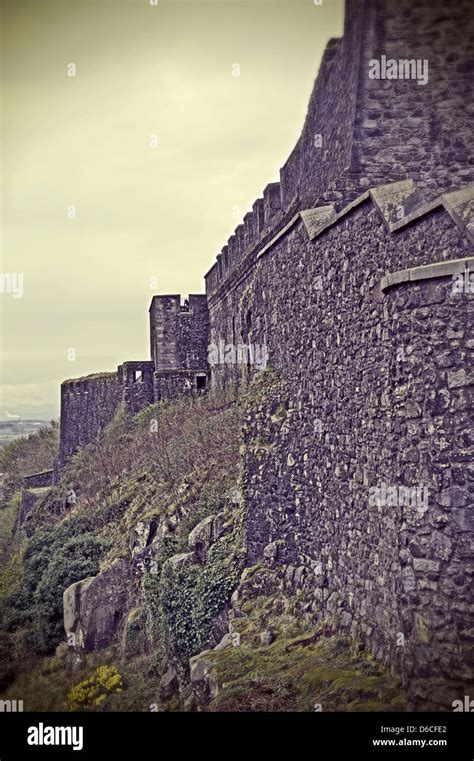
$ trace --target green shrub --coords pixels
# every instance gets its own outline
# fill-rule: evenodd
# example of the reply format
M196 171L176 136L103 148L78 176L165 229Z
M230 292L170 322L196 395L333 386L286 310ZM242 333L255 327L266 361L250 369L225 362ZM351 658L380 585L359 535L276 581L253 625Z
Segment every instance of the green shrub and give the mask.
M147 631L146 611L142 607L138 607L129 611L124 628L123 637L123 655L127 658L133 658L137 656L146 654L149 646Z
M213 622L228 602L233 590L238 583L244 560L239 541L240 526L231 534L223 538L211 547L205 564L189 566L175 570L169 564L164 566L160 582L154 584L154 607L160 610L161 636L165 639L168 650L181 665L183 672L187 672L189 658L204 648L211 635Z
M63 639L62 608L62 593L69 585L99 572L99 563L111 545L107 535L92 531L93 521L89 515L74 514L62 523L39 530L29 542L22 558L22 570L23 576L17 589L5 598L0 633L12 633L23 627L29 627L28 643L34 652L43 654L51 651Z
M43 574L35 594L35 601L44 643L44 652L49 652L64 638L63 619L63 592L68 586L89 576L96 575L99 571L99 562L107 545L90 532L70 539L64 545L55 548L55 552Z
M59 450L59 425L57 421L51 421L51 425L42 427L36 432L25 437L16 439L0 449L0 472L7 474L6 485L7 499L11 496L15 490L19 488L23 476L52 468L55 459Z
M0 510L0 565L4 564L8 559L12 546L14 531L19 514L21 499L21 491L16 491L10 499L7 505Z
M199 635L194 620L194 614L196 603L196 592L199 570L197 566L190 567L174 571L170 566L166 566L162 574L161 599L164 623L165 624L163 633L167 641L168 648L172 655L186 668L189 657L199 651Z
M115 666L104 665L97 668L93 675L74 686L69 692L67 698L68 708L73 711L90 710L96 710L100 709L108 696L114 693L122 693L123 685L122 677Z

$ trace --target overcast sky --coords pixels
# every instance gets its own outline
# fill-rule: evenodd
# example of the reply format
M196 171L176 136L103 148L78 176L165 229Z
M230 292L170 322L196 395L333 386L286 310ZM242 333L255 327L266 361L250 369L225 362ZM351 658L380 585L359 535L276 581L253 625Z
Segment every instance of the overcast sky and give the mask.
M3 18L2 93L2 273L23 273L23 298L0 292L1 335L0 420L10 415L48 419L59 414L59 385L63 379L114 368L124 360L149 359L148 308L153 293L195 293L204 291L203 276L232 232L268 182L275 181L301 131L311 90L327 39L342 34L343 0L324 0L321 6L310 0L159 0L156 6L146 0L1 0ZM76 77L68 76L68 64L76 65Z

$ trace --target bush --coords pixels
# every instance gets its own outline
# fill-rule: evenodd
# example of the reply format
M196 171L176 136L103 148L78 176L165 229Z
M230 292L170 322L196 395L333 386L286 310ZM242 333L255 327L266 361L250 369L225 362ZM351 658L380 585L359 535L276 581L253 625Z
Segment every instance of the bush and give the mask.
M99 571L99 561L107 546L92 533L87 533L68 540L64 545L57 547L36 589L35 600L40 626L43 636L44 652L49 652L64 638L63 619L63 592L68 586L89 576L96 575Z
M6 484L7 498L21 485L21 480L24 475L35 473L52 468L55 459L59 450L59 425L57 421L51 421L51 425L43 427L29 436L12 441L0 450L0 472L7 474L8 478Z
M111 546L106 534L92 531L93 522L90 516L75 514L60 524L40 529L29 542L25 552L14 556L11 560L21 565L17 572L18 583L9 587L3 577L7 577L7 568L0 575L0 597L4 597L4 614L1 621L1 632L10 633L22 627L29 627L28 643L34 653L43 654L51 651L64 638L62 604L63 591L71 584L98 573L100 561Z
M166 638L167 648L187 673L189 658L205 647L212 633L212 626L215 619L228 602L233 590L238 582L244 561L239 542L240 527L236 526L233 533L217 542L210 550L205 564L189 566L175 571L168 565L164 566L159 586L153 588L155 609L159 597L161 605L162 636Z
M91 710L100 709L105 701L108 695L122 692L123 688L123 682L122 677L115 666L99 666L91 677L77 684L69 691L67 699L68 706L71 711Z
M6 506L0 509L0 564L5 563L10 554L14 532L20 509L21 496L21 492L17 491L13 495Z

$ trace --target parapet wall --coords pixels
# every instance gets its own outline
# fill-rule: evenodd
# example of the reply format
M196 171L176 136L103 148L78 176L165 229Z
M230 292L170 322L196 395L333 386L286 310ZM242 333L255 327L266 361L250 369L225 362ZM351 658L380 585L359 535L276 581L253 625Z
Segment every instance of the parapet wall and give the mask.
M55 466L55 473L58 474L69 458L81 447L91 442L113 417L122 398L122 394L117 372L112 372L89 376L81 379L71 380L63 382L61 386L60 439L60 450L58 459Z
M182 395L200 393L208 386L208 367L207 360L209 319L206 295L191 295L181 303L180 295L154 296L150 309L150 328L151 360L139 361L127 361L118 367L116 373L104 373L63 382L61 389L60 453L54 468L56 481L67 461L79 448L93 441L115 415L118 407L122 403L126 413L134 415L147 405L163 399L174 399Z
M53 473L52 468L38 473L28 475L23 477L23 488L31 489L34 488L40 488L47 487L52 485Z
M406 182L362 197L359 203L320 224L308 214L301 217L262 254L240 296L252 316L251 341L268 346L270 371L260 377L251 398L245 429L244 493L247 512L248 564L266 557L306 599L318 618L332 618L369 646L378 658L402 675L413 707L449 707L452 700L468 694L473 643L469 601L474 559L468 545L474 499L474 482L466 463L472 459L472 338L473 299L468 288L456 287L453 276L468 284L465 268L473 269L471 235L462 218L472 204L473 192L451 198L459 212L457 223L447 209L451 201L423 206L400 223L392 214L405 197L408 206L415 192ZM211 309L211 324L222 321L224 330L230 330L228 315L239 298L234 290ZM218 368L223 383L229 368ZM405 504L406 488L415 501ZM412 269L440 261L442 266ZM384 501L384 484L391 496Z
M65 381L61 387L60 440L60 451L55 467L56 479L70 457L80 448L93 441L112 419L116 413L119 405L123 404L125 411L132 415L154 400L154 367L152 361L128 361L119 366L116 372L96 374L79 379Z

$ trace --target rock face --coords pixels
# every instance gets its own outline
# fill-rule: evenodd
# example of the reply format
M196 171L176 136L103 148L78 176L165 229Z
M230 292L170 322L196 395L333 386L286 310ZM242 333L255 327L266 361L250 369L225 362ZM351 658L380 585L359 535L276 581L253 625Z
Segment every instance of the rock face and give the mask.
M210 547L224 534L229 530L232 525L232 518L223 511L215 515L209 516L196 525L194 529L190 532L188 539L188 545L197 562L201 563L205 562Z
M194 558L193 553L180 553L173 556L166 561L165 565L170 566L173 571L177 571L182 569L190 565L194 562Z
M159 685L160 699L164 701L168 700L179 691L179 685L176 671L173 667L169 667L162 677L161 677Z
M112 563L109 568L96 576L82 580L72 585L65 590L63 595L64 625L67 636L75 635L75 645L89 651L104 648L114 641L124 617L129 589L129 579L126 561L119 559Z
M190 679L192 688L199 702L204 705L218 695L218 684L215 665L206 655L208 651L207 650L190 659Z

